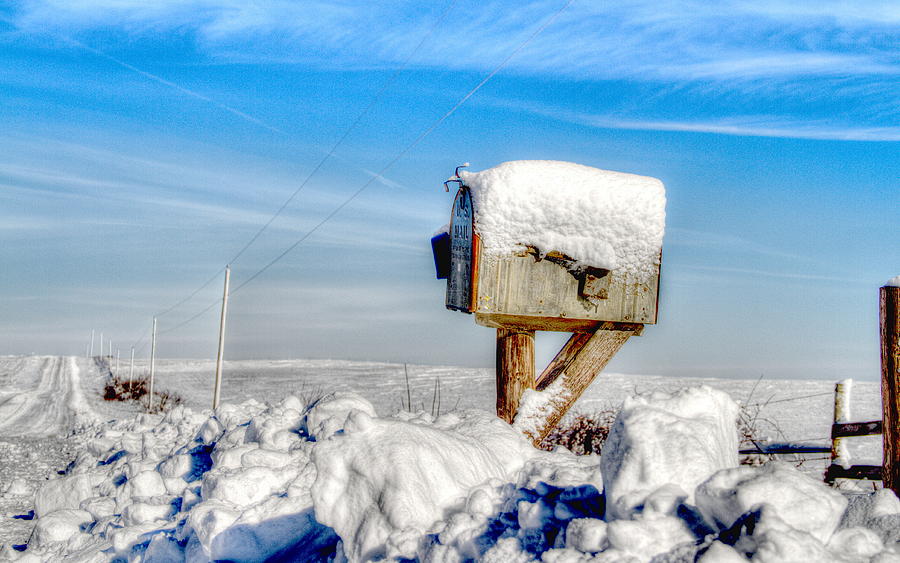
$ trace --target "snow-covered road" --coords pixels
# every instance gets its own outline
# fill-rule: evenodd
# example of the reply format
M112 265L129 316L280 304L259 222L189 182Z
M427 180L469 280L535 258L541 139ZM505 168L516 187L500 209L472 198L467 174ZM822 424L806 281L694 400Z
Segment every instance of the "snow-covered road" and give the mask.
M71 438L73 431L99 419L98 410L104 410L98 394L103 377L94 362L83 358L51 356L0 356L0 515L0 543L21 543L27 540L34 522L26 518L33 504L31 493L46 479L65 467L76 456L81 445L79 441Z
M0 358L0 383L2 387L0 394L0 436L60 436L77 426L96 420L96 416L86 400L81 386L80 369L75 357L22 357Z

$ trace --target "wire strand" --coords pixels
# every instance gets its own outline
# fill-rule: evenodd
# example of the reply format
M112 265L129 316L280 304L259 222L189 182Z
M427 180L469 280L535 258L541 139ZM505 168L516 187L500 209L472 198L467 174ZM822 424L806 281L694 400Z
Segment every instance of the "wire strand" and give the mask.
M799 400L810 398L833 395L833 392L825 392L821 393L814 394L788 398L745 405L745 406L750 407L764 407L768 405Z
M410 52L402 63L382 85L371 100L308 175L267 221L237 252L228 263L233 264L246 252L283 212L315 175L334 154L354 130L359 126L385 93L408 66L413 58L438 29L459 0L451 0L428 31ZM74 40L70 40L83 48L129 69L190 95L213 103L244 118L249 118L254 122L276 132L285 133L279 129L274 128L248 115L221 104L171 82L145 72L106 54ZM224 267L219 269L206 281L186 297L154 315L158 318L169 313L193 299L200 292L211 284L224 271ZM176 326L180 327L193 320L208 309Z
M507 63L555 20L574 0L569 0L524 41L518 46L498 65L449 110L425 130L383 167L372 177L304 235L230 292L235 293L250 283L302 243L349 204L412 149L423 140L447 119L473 95L499 72L505 67Z
M575 0L567 0L558 10L512 51L488 74L470 90L446 112L419 135L366 182L302 236L236 287L230 291L228 295L233 295L252 282L301 244L354 200L400 160L404 156L415 147L453 114L469 99L508 64L510 60L529 44L561 15ZM174 331L192 322L207 312L223 300L219 298L191 317L182 322L158 334L164 334ZM239 252L237 256L249 248L249 244ZM292 197L281 207L286 207ZM256 238L264 230L264 228L257 233ZM271 223L280 211L265 226ZM447 10L441 17L446 17ZM300 192L300 188L294 192Z
M281 205L272 216L230 260L229 264L234 264L237 260L281 214L293 200L304 188L312 177L319 171L335 152L358 126L380 100L382 96L406 68L415 55L440 26L458 0L452 0L443 11L427 33L412 50L403 62L383 84L372 99L325 155L305 178L296 189Z
M194 315L182 322L169 328L164 330L158 331L158 336L172 332L192 322L206 313L210 310L216 305L222 301L222 298L219 298L211 303L206 307Z

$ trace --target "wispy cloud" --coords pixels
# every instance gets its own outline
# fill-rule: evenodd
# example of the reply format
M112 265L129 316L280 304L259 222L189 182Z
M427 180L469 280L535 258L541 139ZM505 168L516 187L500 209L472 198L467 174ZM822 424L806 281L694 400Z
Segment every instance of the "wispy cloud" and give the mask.
M74 39L66 37L65 40L80 48L88 51L115 64L169 88L173 89L183 94L208 103L235 116L275 133L286 134L283 130L269 124L255 117L233 107L215 100L203 94L141 69L104 52L94 48Z
M900 126L877 126L863 127L834 119L828 120L810 118L805 120L792 116L764 115L734 115L726 117L693 120L624 118L616 115L593 114L528 102L510 100L482 99L481 103L511 108L566 122L593 127L611 129L711 133L730 135L850 141L900 141Z
M504 71L520 75L592 81L616 80L648 85L657 91L665 89L696 93L694 100L724 99L723 107L744 107L747 100L766 99L780 107L788 99L802 116L742 116L653 119L622 114L547 112L565 120L602 127L845 140L900 140L900 92L896 87L900 71L895 48L900 39L900 9L896 2L820 2L813 5L799 2L730 0L722 2L634 0L614 3L576 2L533 43L514 58ZM362 4L319 2L204 0L143 2L136 0L26 0L9 15L19 29L35 35L47 32L73 38L82 48L155 82L211 104L238 117L274 131L281 130L245 112L138 67L114 54L122 42L155 45L169 34L192 41L199 55L193 64L284 62L329 69L378 68L403 63L444 5L375 3ZM498 1L460 1L452 8L446 33L424 44L411 58L412 67L480 71L493 67L561 5L559 0L538 0L514 6ZM835 125L832 111L802 112L804 102L822 100L824 95L843 105L844 124Z
M575 3L556 23L545 31L541 40L510 65L518 71L574 75L582 78L717 79L823 75L855 76L898 72L893 52L900 15L894 2L868 2L850 7L844 2L817 2L814 9L795 2L751 2L734 0L714 3L694 1L668 2L637 1L609 3ZM132 35L149 36L164 31L193 32L197 46L215 59L282 60L341 66L393 64L405 57L441 6L380 3L359 5L312 2L205 0L147 2L114 0L71 2L61 0L29 0L13 17L22 29L92 30L118 27ZM422 48L414 61L423 66L482 69L491 66L562 4L558 1L540 0L511 7L505 2L460 2L454 9L446 36Z
M845 284L856 284L865 285L868 280L857 278L844 277L785 271L775 271L758 269L712 266L681 266L681 268L702 272L707 272L715 274L725 274L731 277L739 276L750 279L761 277L787 280L808 281L833 282Z
M794 261L810 261L809 256L788 252L752 241L729 233L720 233L676 227L667 227L666 232L665 246L683 246L693 248L701 248L721 250L731 253L743 253L776 258L784 258Z

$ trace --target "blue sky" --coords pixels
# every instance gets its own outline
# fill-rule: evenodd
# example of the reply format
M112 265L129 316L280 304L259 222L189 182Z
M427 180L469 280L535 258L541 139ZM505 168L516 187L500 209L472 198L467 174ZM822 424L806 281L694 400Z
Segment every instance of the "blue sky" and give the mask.
M468 160L476 170L514 159L558 159L661 178L669 194L659 323L628 344L607 369L629 372L734 377L877 377L877 287L900 272L897 217L900 201L900 7L894 2L587 2L576 0L470 99L351 203L282 260L232 296L227 353L229 358L324 357L491 366L494 335L467 316L443 310L443 282L434 281L428 237L447 220L451 198L439 185L458 164ZM82 353L92 328L111 336L124 353L149 330L151 316L186 297L223 267L296 189L398 69L402 69L369 112L269 229L233 265L233 286L240 285L367 182L560 9L564 2L347 3L214 0L141 2L60 0L7 3L0 10L0 350L6 353ZM217 320L216 308L173 330L220 297L218 280L160 319L160 354L170 357L214 357ZM559 335L542 335L537 344L542 362L562 343Z

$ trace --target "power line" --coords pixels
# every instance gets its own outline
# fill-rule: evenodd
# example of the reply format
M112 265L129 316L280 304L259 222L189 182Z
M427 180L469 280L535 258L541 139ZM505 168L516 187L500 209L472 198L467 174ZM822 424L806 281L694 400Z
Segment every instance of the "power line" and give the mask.
M159 331L158 335L166 334L174 331L190 323L209 311L223 300L220 298L211 303L206 307L197 313L186 320L165 330Z
M451 0L428 31L411 51L403 62L382 85L368 104L300 184L267 221L227 263L232 264L238 260L273 223L303 189L314 175L319 171L380 100L382 96L407 67L414 56L441 25L458 0ZM284 133L282 130L272 127L253 117L164 79L146 72L97 50L76 41L70 40L85 49L137 73L189 95L202 99L275 132ZM215 274L186 297L164 310L156 314L157 319L186 303L217 279L220 273L224 272L224 267L216 271ZM176 326L180 327L198 317L197 315ZM173 328L161 333L170 332ZM373 178L379 178L380 174ZM212 305L203 311L210 309Z
M236 287L229 294L234 294L253 281L301 244L348 205L412 149L428 136L481 88L506 66L508 62L558 18L561 13L575 0L568 1L521 43L487 75L461 98L458 102L420 134L366 182L306 233ZM160 333L161 334L171 332L188 324L198 318L221 302L221 298L215 300L206 307L188 319ZM240 251L238 255L244 252L249 245L277 216L300 189L295 192L263 229L258 232L254 239ZM333 153L334 149L320 162L324 162ZM346 137L346 132L342 139Z
M419 42L409 54L403 62L384 83L369 103L307 176L296 189L282 204L272 216L230 260L228 264L233 264L259 237L276 219L307 184L310 180L334 154L337 149L348 137L377 103L385 92L406 68L414 56L439 27L458 0L452 0L440 15L429 31Z
M170 312L176 308L189 301L198 293L204 289L217 279L220 273L224 272L224 266L215 272L215 274L185 298L161 312L154 315L158 318Z
M375 181L377 177L381 176L413 148L423 140L448 118L485 84L495 76L506 64L559 16L574 0L568 0L564 5L512 52L448 111L424 131L411 143L402 150L368 181L352 194L322 220L300 238L234 289L231 293L235 293L251 282L307 239L316 231L356 198Z

